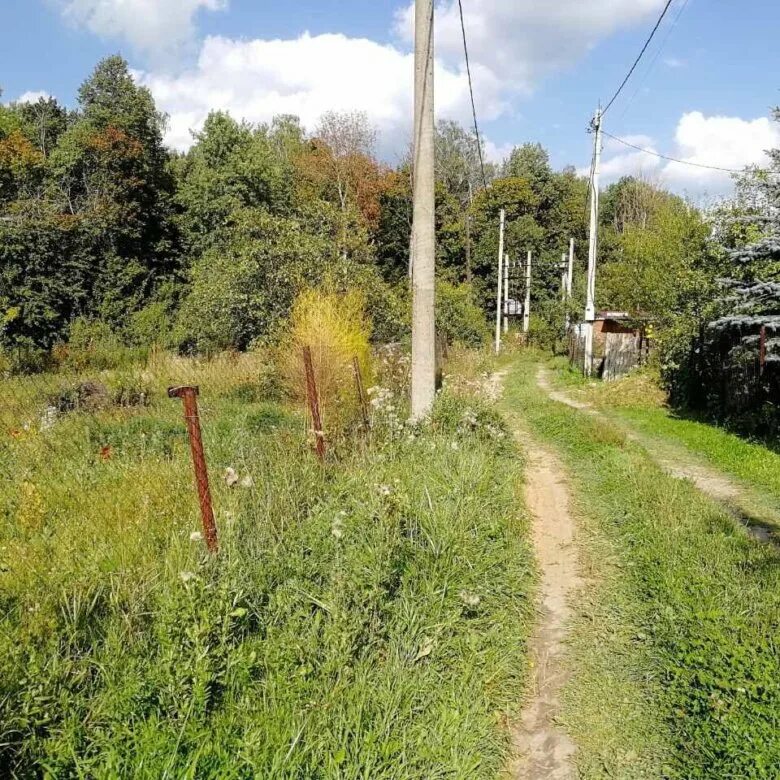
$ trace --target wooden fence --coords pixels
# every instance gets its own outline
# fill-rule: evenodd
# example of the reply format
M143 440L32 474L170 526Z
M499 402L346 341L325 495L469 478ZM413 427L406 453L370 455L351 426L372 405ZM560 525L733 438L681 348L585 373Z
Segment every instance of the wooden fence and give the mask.
M612 381L625 375L635 368L646 363L651 349L650 342L640 334L626 333L607 333L594 337L593 356L593 375L601 378L606 381ZM585 358L585 338L572 330L569 334L569 347L568 352L571 365L583 371Z

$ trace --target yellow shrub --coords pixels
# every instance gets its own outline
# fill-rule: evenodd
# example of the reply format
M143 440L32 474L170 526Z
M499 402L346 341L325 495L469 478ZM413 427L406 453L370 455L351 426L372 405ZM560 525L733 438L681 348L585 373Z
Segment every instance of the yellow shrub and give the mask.
M290 394L298 401L306 402L306 379L303 358L303 347L310 346L324 427L327 432L354 417L357 410L357 400L352 362L357 357L366 387L371 379L370 344L370 322L366 314L364 296L356 291L339 294L317 290L307 290L300 294L292 308L289 333L282 339L278 349L278 360L281 375Z

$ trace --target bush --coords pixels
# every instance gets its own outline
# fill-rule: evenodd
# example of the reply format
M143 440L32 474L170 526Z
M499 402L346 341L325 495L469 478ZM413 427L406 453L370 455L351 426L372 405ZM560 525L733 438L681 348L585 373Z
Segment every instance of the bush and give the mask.
M324 425L339 426L353 416L356 409L356 396L352 360L357 357L364 381L367 385L372 377L369 340L371 328L365 313L365 298L361 293L354 291L342 294L310 289L299 296L292 309L289 330L280 340L277 350L279 370L290 395L301 403L306 400L306 378L302 356L304 347L310 347Z
M448 344L461 343L467 346L479 347L483 345L489 336L489 331L483 310L476 303L473 289L467 284L457 285L440 279L437 283L436 300L436 322L437 332L444 338Z
M91 381L85 381L64 386L48 398L48 405L54 408L59 413L66 413L78 411L95 412L107 408L111 403L109 390L103 383Z
M273 216L261 210L245 212L238 217L230 242L208 251L193 266L191 290L181 309L177 329L180 342L201 352L210 353L231 348L242 350L273 331L289 313L291 305L300 291L320 282L325 271L333 261L334 250L325 237L309 233L299 221Z
M129 366L141 359L145 351L129 349L107 323L97 320L88 320L84 318L78 318L73 322L67 343L56 346L53 351L53 358L63 370L81 372L87 370L106 370Z
M565 315L563 305L560 301L547 299L536 304L535 309L532 305L532 314L530 318L528 338L529 343L556 354L561 344Z
M0 375L5 377L42 372L49 368L52 362L50 353L46 350L32 345L19 345L4 349L0 348Z
M136 346L147 347L157 346L165 348L171 348L175 346L176 342L174 330L174 320L168 303L161 301L155 301L131 315L127 331L128 342Z

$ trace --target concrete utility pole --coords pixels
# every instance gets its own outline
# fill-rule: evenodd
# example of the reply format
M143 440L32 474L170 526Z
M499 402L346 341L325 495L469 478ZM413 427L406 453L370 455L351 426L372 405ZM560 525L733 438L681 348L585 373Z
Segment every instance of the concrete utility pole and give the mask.
M435 190L434 167L434 34L434 0L415 0L415 101L414 122L415 134L412 241L413 245L413 264L412 273L413 295L411 391L411 415L413 420L423 419L430 412L435 398L436 355L435 312Z
M523 329L524 333L528 333L530 326L531 285L532 252L529 250L527 254L526 273L526 283L523 325Z
M573 286L574 256L574 249L575 243L572 237L569 244L568 266L568 270L566 278L566 301L567 303L565 319L565 323L567 334L571 324L570 319L570 309L572 296Z
M587 377L593 373L593 352L595 309L595 286L598 234L599 200L599 178L601 147L601 126L602 118L600 107L596 112L592 124L594 131L594 159L593 172L591 180L589 245L585 321L585 343L584 372Z
M566 253L563 253L561 263L561 298L563 303L565 304L567 300L567 257Z
M510 272L510 261L509 254L505 252L504 257L504 302L503 325L504 334L508 333L509 325L509 294Z
M497 281L497 305L496 316L495 339L495 352L499 355L501 344L502 292L503 270L504 246L505 220L505 210L501 208L500 215L499 238Z

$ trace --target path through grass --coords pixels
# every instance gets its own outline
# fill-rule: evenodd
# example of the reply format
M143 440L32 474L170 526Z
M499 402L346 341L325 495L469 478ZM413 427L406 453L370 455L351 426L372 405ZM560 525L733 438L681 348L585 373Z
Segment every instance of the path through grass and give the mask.
M687 483L666 475L616 425L550 401L536 387L534 358L522 358L515 363L507 380L505 405L524 420L535 435L557 448L570 471L584 525L585 570L590 569L593 597L580 604L573 653L574 676L569 688L565 721L580 748L579 761L584 777L775 778L780 761L780 655L776 641L780 615L780 551L749 539L726 512Z

